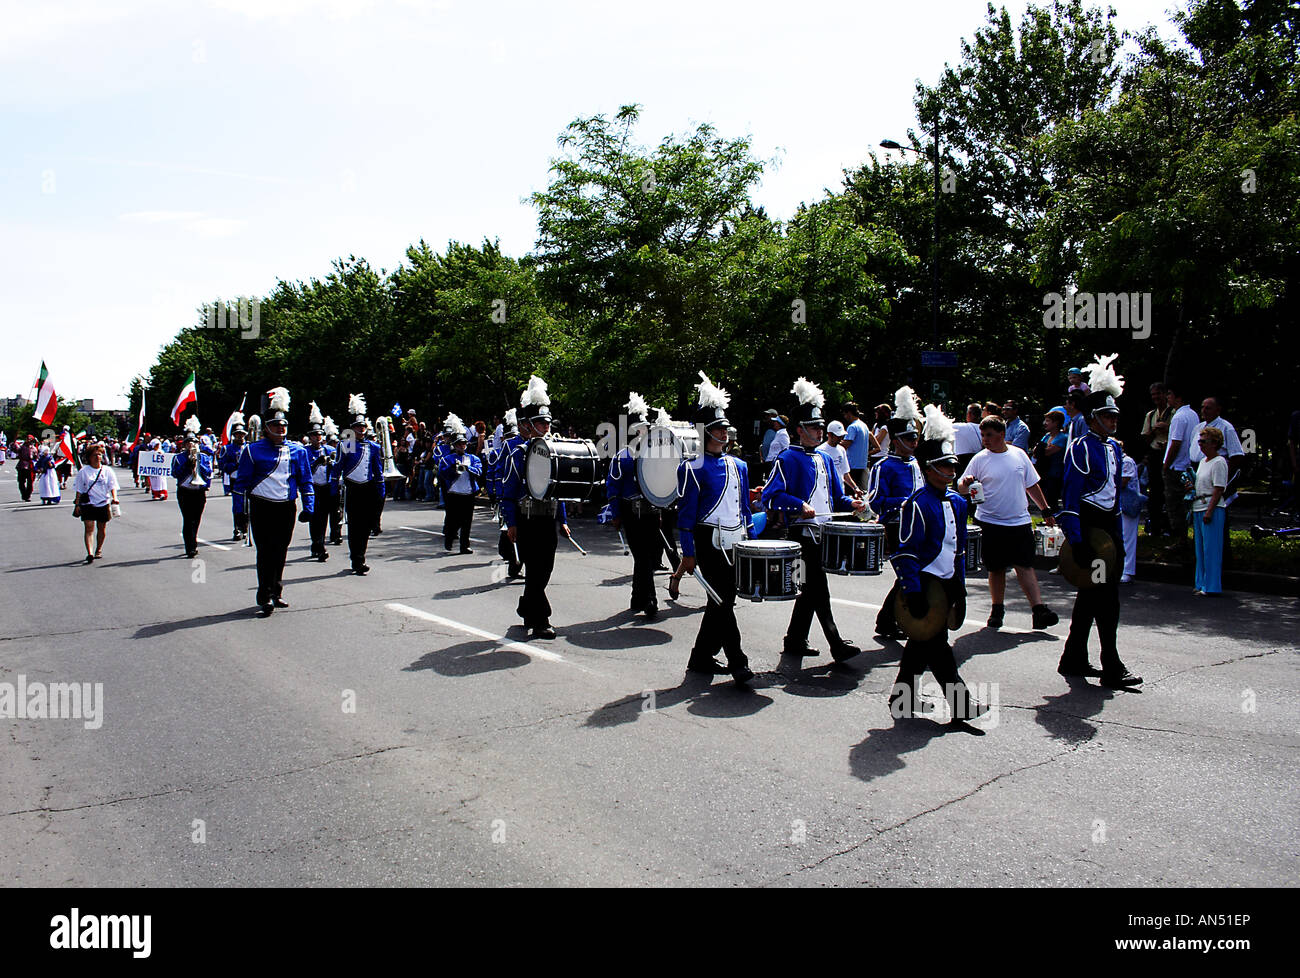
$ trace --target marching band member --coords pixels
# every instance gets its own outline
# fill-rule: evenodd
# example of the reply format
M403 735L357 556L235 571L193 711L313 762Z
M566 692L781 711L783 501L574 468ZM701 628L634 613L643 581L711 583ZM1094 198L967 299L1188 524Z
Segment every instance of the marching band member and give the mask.
M352 572L363 577L370 570L365 561L368 542L376 522L379 502L384 496L385 486L382 475L381 452L379 444L365 437L369 422L365 416L366 406L363 395L350 395L348 411L355 416L352 425L353 438L344 438L341 447L339 465L346 492L345 500L348 524L348 543Z
M512 580L521 574L522 564L518 557L518 548L510 540L504 514L501 496L503 491L505 466L515 448L526 441L520 436L516 409L510 409L505 412L503 419L503 444L493 462L494 469L493 478L497 493L499 528L498 554L508 563L507 580Z
M663 545L659 533L660 515L643 497L637 476L635 444L639 444L649 426L648 419L649 406L640 394L633 390L625 406L629 443L611 461L606 481L606 491L612 525L616 531L623 530L634 561L630 610L643 612L648 621L657 617L658 608L654 587L654 575Z
M957 458L952 447L955 437L954 423L932 404L925 409L924 438L919 453L927 484L910 495L899 510L899 546L892 559L910 616L922 620L930 610L927 594L931 580L940 582L946 605L959 607L964 618L965 594L965 549L967 541L968 502L948 487L956 475ZM928 667L941 686L952 712L950 722L956 726L989 710L971 698L958 672L949 638L946 618L938 634L929 639L908 638L901 658L899 672L890 695L890 711L895 718L913 716L918 711L915 683Z
M482 461L477 455L467 454L468 438L464 423L454 413L448 415L445 425L451 432L452 450L439 461L439 482L446 487L444 524L443 528L445 549L450 551L455 537L459 536L459 554L472 554L470 536L475 496L478 492L482 481Z
M263 425L263 438L244 447L231 488L236 492L248 493L250 530L256 550L258 583L256 602L264 616L269 616L276 607L289 607L281 598L283 569L293 533L297 498L301 496L304 511L298 516L299 523L308 521L314 507L314 495L306 448L286 440L288 425L289 393L283 386L270 390L270 411Z
M678 529L680 534L682 558L678 574L699 572L711 592L687 666L688 671L716 675L730 672L738 686L746 684L755 676L741 647L741 638L735 615L736 585L730 552L736 543L752 535L748 467L743 460L724 454L727 443L729 392L716 386L700 370L698 424L703 426L702 455L693 461L683 461L679 467ZM722 665L715 657L719 649L726 653L727 665Z
M867 502L886 530L886 555L891 557L898 549L900 511L902 504L927 482L914 456L919 442L922 419L919 402L911 387L903 386L895 392L895 415L886 422L889 435L889 454L869 471ZM880 638L893 639L903 637L894 617L894 601L900 587L897 578L877 616L875 634Z
M1122 471L1123 453L1114 437L1120 412L1114 399L1123 392L1123 383L1111 366L1116 356L1100 357L1089 368L1090 377L1085 414L1088 420L1088 433L1072 442L1067 450L1061 512L1057 519L1070 545L1074 562L1081 568L1093 567L1093 587L1080 587L1074 606L1070 629L1058 667L1059 674L1076 677L1097 676L1104 687L1116 689L1140 685L1143 680L1126 669L1117 651L1117 633L1120 609L1119 584L1124 552L1118 504L1118 477ZM1089 539L1097 530L1112 540L1117 564L1113 567L1094 564L1095 552ZM1089 665L1087 647L1089 634L1095 621L1101 642L1101 670Z
M232 541L241 541L247 532L248 521L244 508L244 494L232 492L231 484L233 477L238 468L239 460L245 444L246 429L242 412L233 412L231 427L231 440L216 457L217 464L222 474L223 494L232 497L233 536Z
M336 546L343 544L342 531L342 511L343 503L338 471L339 437L339 428L330 415L326 416L323 423L324 436L326 444L335 453L333 486L334 494L328 501L328 518L330 533L329 543Z
M186 558L197 557L198 547L197 535L206 503L207 493L213 479L213 451L199 438L200 424L196 416L192 416L185 422L184 453L177 453L172 459L171 474L177 485L177 499L183 522L182 534Z
M557 539L556 523L561 524L564 534L569 535L564 502L532 499L528 492L525 475L527 444L534 437L547 437L553 419L549 410L550 401L545 382L535 375L530 377L527 388L522 394L517 416L521 437L505 462L501 504L510 543L518 547L521 561L527 568L523 593L518 604L518 612L533 639L554 639L556 634L550 623L551 608L545 592L554 566Z
M322 562L329 558L325 540L326 528L332 513L337 509L338 483L339 477L336 451L324 443L327 420L321 414L315 401L311 401L310 405L307 454L313 483L314 507L309 524L311 543L311 555Z
M761 493L763 506L786 514L790 521L788 537L800 544L803 587L796 600L784 640L784 654L799 657L820 655L808 646L807 638L815 612L836 662L842 662L860 653L860 649L841 637L833 617L826 574L821 562L821 540L819 528L831 519L831 511L860 511L866 504L847 495L831 457L818 450L823 440L825 422L821 410L824 404L824 393L814 384L800 376L792 390L799 402L791 418L799 445L785 449L776 457L771 475Z

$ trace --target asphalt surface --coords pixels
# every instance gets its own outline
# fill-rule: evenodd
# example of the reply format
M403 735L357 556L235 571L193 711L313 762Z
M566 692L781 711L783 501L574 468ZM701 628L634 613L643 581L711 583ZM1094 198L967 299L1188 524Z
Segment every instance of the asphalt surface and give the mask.
M88 566L69 508L20 503L11 461L0 469L0 579L3 583L0 683L102 682L103 724L96 730L75 719L0 719L0 852L9 885L958 885L1294 885L1296 881L1300 670L1296 600L1243 594L1203 599L1178 586L1139 583L1123 590L1121 654L1146 681L1139 692L1111 692L1055 674L1073 594L1054 576L1043 575L1047 601L1064 619L1046 633L1030 631L1028 603L1013 588L1004 629L986 630L987 588L972 586L970 614L954 645L968 684L997 684L997 708L979 737L925 718L892 721L886 703L902 646L871 638L874 615L893 577L831 579L839 628L865 650L844 668L823 655L785 673L777 670L790 603L739 603L741 631L758 678L752 691L683 676L703 602L698 584L684 582L680 603L666 602L653 623L628 612L631 564L613 532L584 519L572 522L587 557L562 542L550 591L558 640L529 645L514 613L521 583L504 581L490 516L476 512L474 555L443 553L440 511L423 504L389 502L365 579L348 575L345 546L323 565L309 558L306 526L298 526L285 575L287 608L264 620L255 616L253 550L231 545L228 499L211 498L200 535L206 542L196 563L181 554L179 508L127 487L123 518L110 524L104 560Z

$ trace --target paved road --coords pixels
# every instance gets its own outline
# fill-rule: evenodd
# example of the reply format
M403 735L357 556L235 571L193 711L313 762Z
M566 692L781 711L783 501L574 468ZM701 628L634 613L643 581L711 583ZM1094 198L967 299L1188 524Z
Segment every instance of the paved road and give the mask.
M1300 744L1299 612L1294 600L1246 595L1197 600L1180 587L1140 584L1126 590L1120 648L1147 685L1134 694L1066 684L1054 670L1065 628L1030 632L1027 605L1016 593L1003 631L982 629L988 597L979 587L955 647L968 683L997 683L999 712L986 737L950 732L928 719L892 722L885 701L901 648L869 637L889 577L832 579L840 628L866 650L845 669L823 657L790 678L776 672L789 604L741 604L741 627L759 679L752 693L682 677L702 602L694 584L652 624L627 612L631 567L610 531L575 521L589 558L562 546L551 591L559 640L528 646L513 613L520 585L502 582L494 531L480 513L473 556L443 554L438 510L410 503L390 503L364 579L348 575L343 550L323 566L308 558L305 528L299 526L286 573L288 608L265 620L254 617L252 551L229 545L228 502L214 497L205 516L200 564L182 557L177 506L127 489L123 518L111 525L105 560L87 568L69 509L19 503L11 462L0 469L0 578L4 583L0 683L103 682L104 711L98 730L76 720L1 719L0 852L9 882L21 885L559 884L670 885L1293 885L1297 877L1297 748ZM1066 617L1071 596L1051 576L1047 600Z

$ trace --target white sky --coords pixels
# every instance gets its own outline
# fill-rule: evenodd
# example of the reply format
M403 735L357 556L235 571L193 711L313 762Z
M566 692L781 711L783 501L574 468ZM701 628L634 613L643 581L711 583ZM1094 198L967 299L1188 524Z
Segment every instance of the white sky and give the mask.
M278 279L324 278L334 257L354 254L390 271L421 236L439 250L451 239L474 243L496 236L508 253L520 256L535 245L535 213L524 199L545 185L558 134L572 118L642 103L641 143L709 121L727 138L751 133L759 158L775 159L755 197L777 219L840 185L842 169L858 166L883 137L905 140L916 78L932 82L984 19L984 0L825 2L482 2L421 0L0 0L0 396L27 395L43 358L61 396L95 398L97 408L126 407L125 387L208 299L268 293ZM1171 0L1112 0L1122 30L1155 24L1169 37ZM1025 0L1006 3L1017 22Z

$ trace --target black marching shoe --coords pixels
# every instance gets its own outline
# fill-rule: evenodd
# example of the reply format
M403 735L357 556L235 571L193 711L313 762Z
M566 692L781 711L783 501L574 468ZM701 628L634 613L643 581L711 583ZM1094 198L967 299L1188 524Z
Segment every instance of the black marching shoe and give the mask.
M352 573L359 576L364 576L370 569L367 565L364 564L360 565L354 565L352 568Z
M798 641L792 640L787 637L783 642L783 650L782 654L797 657L816 657L821 655L820 651L812 648L808 644L806 640L802 641Z
M1121 689L1134 687L1143 683L1142 677L1136 676L1126 669L1122 672L1110 673L1100 672L1100 685L1109 689Z
M642 606L641 610L644 614L646 620L656 620L658 613L658 606L656 601L652 599Z
M700 673L712 676L727 674L731 671L729 667L715 658L704 660L697 660L693 658L687 662L687 672Z
M850 642L842 640L831 645L831 655L836 662L842 663L860 654L862 650Z
M449 552L452 550L453 544L452 539L446 538L448 539L444 539L444 547L445 551Z
M992 605L990 615L987 621L987 627L994 629L1000 628L1004 623L1004 618L1005 608L1004 604L998 604L996 603Z
M1102 676L1102 670L1085 661L1080 664L1061 662L1058 666L1057 673L1066 677L1089 678L1097 678Z
M737 666L729 671L736 686L746 686L755 676L754 672L747 666Z
M882 626L878 621L874 633L875 637L890 640L899 640L905 637L901 629L895 624L888 626Z
M548 623L532 628L529 634L529 639L552 640L556 638L557 634L550 624Z
M272 605L277 608L285 608L289 607L289 604L283 600L278 595L272 598Z
M469 555L474 553L473 549L469 547L464 547L459 550L459 555Z
M1059 616L1044 604L1040 604L1032 608L1032 628L1036 630L1041 630L1056 624L1059 622Z
M255 597L255 602L259 608L259 612L262 617L268 617L274 612L274 607L270 600L260 594Z

